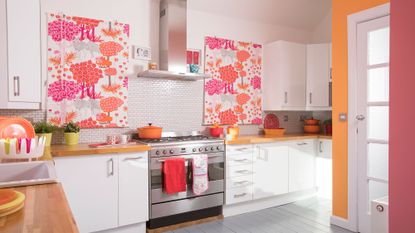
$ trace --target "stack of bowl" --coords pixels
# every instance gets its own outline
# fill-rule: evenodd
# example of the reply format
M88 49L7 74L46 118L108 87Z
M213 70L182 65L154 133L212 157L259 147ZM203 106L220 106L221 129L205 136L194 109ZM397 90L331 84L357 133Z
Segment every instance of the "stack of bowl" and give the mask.
M18 211L24 207L25 195L19 192L15 191L11 189L0 189L0 217L6 216L14 213Z
M312 119L308 119L304 120L304 133L311 134L319 134L320 132L320 127L319 123L320 121L316 119L310 118Z

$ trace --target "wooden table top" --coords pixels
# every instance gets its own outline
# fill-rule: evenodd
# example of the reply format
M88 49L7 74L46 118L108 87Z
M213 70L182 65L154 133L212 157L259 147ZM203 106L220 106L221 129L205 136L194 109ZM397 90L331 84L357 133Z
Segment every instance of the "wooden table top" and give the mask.
M24 232L59 233L75 233L79 232L65 196L62 186L58 183L47 184L12 188L15 190L21 192L26 196L24 208L13 214L4 217L0 217L0 232L10 232L17 233Z
M133 143L135 144L118 145L101 147L93 148L86 144L81 144L69 146L70 145L54 145L45 148L44 156L40 160L50 160L54 157L78 156L83 155L93 155L106 154L123 153L127 153L148 151L152 148L148 145L137 143Z
M236 139L232 140L227 140L226 139L225 144L231 145L246 144L251 144L262 143L273 142L284 141L295 140L314 139L318 138L327 139L332 139L332 135L328 135L306 134L286 134L288 135L278 136L256 135L252 135L240 136Z

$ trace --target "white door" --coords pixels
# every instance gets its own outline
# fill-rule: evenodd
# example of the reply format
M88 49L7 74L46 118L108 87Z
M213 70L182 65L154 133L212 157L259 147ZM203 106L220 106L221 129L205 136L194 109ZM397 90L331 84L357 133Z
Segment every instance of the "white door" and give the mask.
M329 44L308 44L307 47L307 78L306 86L307 94L307 103L306 103L308 107L329 107L329 90L330 68L330 54Z
M80 232L94 232L114 228L118 226L118 160L116 156L108 155L93 155L91 156L63 157L55 159L55 165L58 178L62 185Z
M289 192L293 192L298 191L310 189L315 187L315 169L316 147L316 140L305 140L303 141L299 141L293 142L289 148Z
M272 144L270 145L258 146L253 167L254 174L253 175L254 191L253 198L256 199L268 197L281 194L288 193L288 146L283 144Z
M148 157L147 153L131 153L127 154L120 154L117 156L119 161L119 226L122 226L147 221L148 219L149 208L148 195Z
M357 29L357 115L355 119L357 123L358 169L358 223L359 231L363 233L370 233L370 202L375 199L388 195L388 145L389 123L389 16L384 17L358 24Z
M8 53L9 101L16 102L30 102L41 103L41 53L40 30L40 5L39 0L7 0L7 33Z

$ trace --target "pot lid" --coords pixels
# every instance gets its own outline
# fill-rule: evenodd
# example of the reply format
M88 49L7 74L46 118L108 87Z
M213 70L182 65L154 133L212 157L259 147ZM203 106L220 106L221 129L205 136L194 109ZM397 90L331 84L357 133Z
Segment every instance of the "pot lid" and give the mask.
M162 129L162 127L154 126L153 127L152 123L148 123L148 125L140 128L141 129Z

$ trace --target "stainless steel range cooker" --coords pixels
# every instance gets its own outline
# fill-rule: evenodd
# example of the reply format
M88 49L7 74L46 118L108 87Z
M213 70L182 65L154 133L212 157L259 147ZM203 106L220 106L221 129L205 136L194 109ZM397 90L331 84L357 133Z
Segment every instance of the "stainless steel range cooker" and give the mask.
M224 166L225 160L224 141L220 139L204 136L197 132L192 132L183 134L171 133L163 133L163 138L156 140L138 140L141 142L147 144L153 148L149 152L149 167L150 201L151 205L150 210L150 220L147 225L151 229L160 227L222 214L222 207L224 203L224 179L225 175ZM170 195L163 192L163 180L162 165L166 158L178 157L184 158L187 172L186 176L187 190L176 194ZM192 190L192 179L191 162L194 154L208 154L208 171L209 189L200 195L195 195Z

